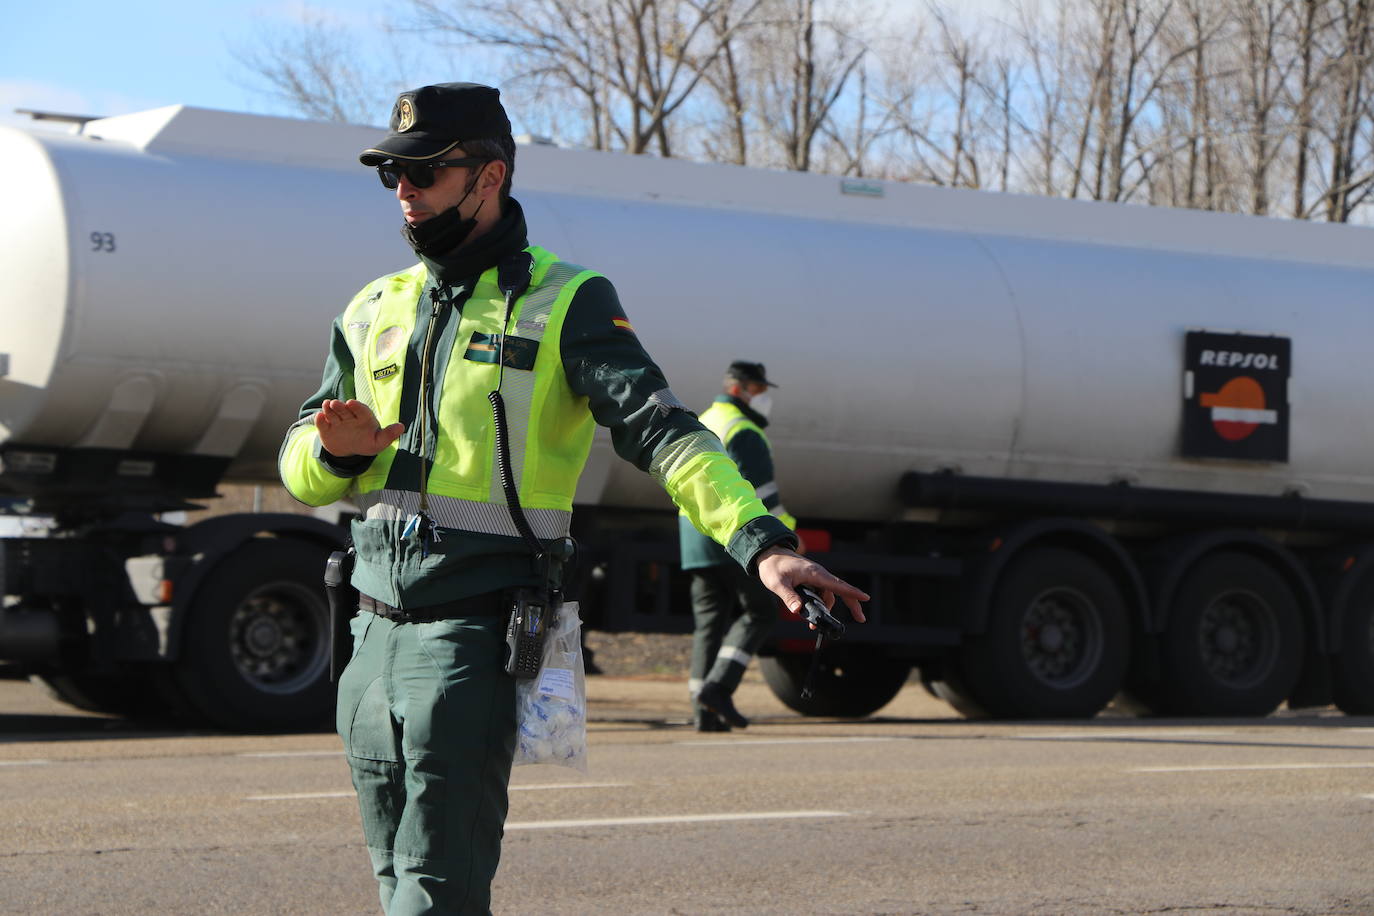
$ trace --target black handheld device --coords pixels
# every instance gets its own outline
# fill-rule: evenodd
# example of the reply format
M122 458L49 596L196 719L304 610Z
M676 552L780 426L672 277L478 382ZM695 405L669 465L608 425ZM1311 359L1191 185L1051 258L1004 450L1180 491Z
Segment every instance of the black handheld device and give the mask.
M329 607L330 621L330 683L337 683L340 675L352 656L352 642L349 623L358 608L358 592L350 584L355 555L351 547L345 551L334 551L329 555L324 572L324 584Z
M820 637L834 639L839 639L845 632L844 624L829 612L817 594L808 586L800 586L796 589L803 600L803 606L800 615L808 624L814 625Z
M538 675L542 662L544 642L552 619L552 603L548 593L541 589L519 588L507 593L510 604L505 641L506 646L504 666L507 673L519 678L532 678Z

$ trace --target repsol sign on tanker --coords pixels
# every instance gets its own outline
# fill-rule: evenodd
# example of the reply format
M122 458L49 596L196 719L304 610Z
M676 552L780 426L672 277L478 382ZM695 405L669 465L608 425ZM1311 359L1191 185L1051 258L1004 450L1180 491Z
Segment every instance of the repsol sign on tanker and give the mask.
M1288 461L1290 409L1287 391L1291 370L1291 338L1190 330L1186 333L1182 454L1189 457L1211 457L1284 462Z

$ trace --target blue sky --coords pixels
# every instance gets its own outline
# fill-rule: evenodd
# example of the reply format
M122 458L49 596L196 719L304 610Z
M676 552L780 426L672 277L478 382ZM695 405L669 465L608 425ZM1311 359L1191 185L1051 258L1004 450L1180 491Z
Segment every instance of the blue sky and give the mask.
M25 123L27 118L12 114L17 107L90 115L113 115L173 104L277 114L289 113L270 99L243 86L249 78L230 50L250 43L261 30L283 29L299 19L307 5L297 0L126 0L98 2L63 0L25 0L7 5L0 34L0 124ZM334 0L308 5L364 35L375 34L382 46L386 12L404 14L409 5L402 0ZM496 75L482 71L451 74L452 55L444 55L439 72L425 73L425 41L412 38L401 47L414 46L418 52L410 62L418 83L456 78L494 80ZM997 8L1006 0L953 0L952 5L964 11ZM918 0L876 0L893 11L913 9Z
M16 123L13 108L25 107L81 114L112 115L177 103L232 110L283 113L272 101L241 86L247 78L230 49L250 42L259 30L286 27L300 15L302 3L265 0L177 0L122 0L118 2L31 1L7 5L0 37L0 123ZM364 32L380 30L383 10L403 8L398 0L383 5L371 0L335 0L315 7Z

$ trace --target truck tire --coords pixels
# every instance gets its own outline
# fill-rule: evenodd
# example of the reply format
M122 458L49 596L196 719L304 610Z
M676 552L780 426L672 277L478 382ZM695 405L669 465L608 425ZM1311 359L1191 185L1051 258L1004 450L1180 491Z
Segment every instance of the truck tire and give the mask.
M942 670L938 676L928 676L923 668L921 674L922 684L932 696L943 701L966 719L982 719L990 717L989 713L973 696L958 674L956 662L950 660L941 666Z
M214 724L230 730L281 730L319 727L330 719L334 694L328 675L330 655L328 606L321 579L329 550L297 539L255 539L235 549L209 573L195 594L174 676L193 705Z
M1126 671L1129 647L1129 621L1123 597L1115 581L1098 563L1082 553L1061 547L1032 547L1009 563L995 585L985 632L967 638L958 655L959 678L974 702L970 705L1000 718L1089 718L1105 707L1120 689Z
M1273 711L1289 695L1299 676L1303 652L1304 635L1297 598L1282 577L1262 561L1245 553L1223 552L1204 557L1184 576L1174 597L1160 648L1160 680L1149 693L1159 713L1179 715L1220 716L1263 716Z
M91 712L148 719L153 718L158 706L158 702L145 679L132 676L68 674L32 674L29 680L43 688L48 695L57 700L79 709Z
M776 697L791 709L806 716L861 718L879 710L893 699L907 680L911 667L909 662L889 658L875 651L842 646L824 648L810 699L801 696L812 661L812 653L786 654L760 659L760 667L766 682Z
M1348 715L1374 715L1374 574L1370 574L1353 595L1341 624L1341 643L1332 665L1332 686L1334 703Z

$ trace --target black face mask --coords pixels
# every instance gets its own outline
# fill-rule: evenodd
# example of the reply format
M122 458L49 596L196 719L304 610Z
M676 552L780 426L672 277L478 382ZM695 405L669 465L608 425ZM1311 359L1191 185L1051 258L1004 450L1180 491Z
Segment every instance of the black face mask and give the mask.
M476 175L463 197L455 206L423 222L413 225L406 223L401 230L402 235L417 254L432 258L443 257L453 252L465 241L476 225L476 216L484 202L477 209L471 217L463 218L458 210L474 188L477 180Z

